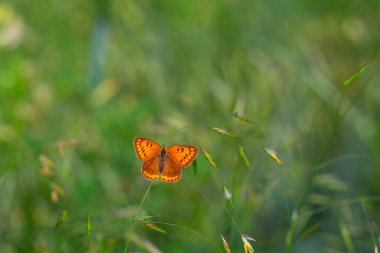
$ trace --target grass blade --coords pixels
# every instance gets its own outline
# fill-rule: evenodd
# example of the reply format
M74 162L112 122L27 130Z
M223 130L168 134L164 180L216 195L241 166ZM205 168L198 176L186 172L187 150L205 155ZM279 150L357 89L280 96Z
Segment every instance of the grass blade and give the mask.
M256 242L256 238L255 240L252 236L242 233L241 234L246 240Z
M343 239L343 240L348 252L354 252L354 248L350 234L347 227L345 223L340 223L339 227L340 229L341 235Z
M320 222L316 223L306 229L299 235L299 239L301 240L309 236L310 235L320 227L320 223L318 223Z
M222 128L214 127L212 127L213 130L223 135L228 136L232 138L237 138L235 137L237 136L232 133Z
M286 252L291 252L292 248L293 239L295 231L295 225L298 219L298 213L296 209L295 208L292 212L290 223L290 226L287 233L286 240L286 244L285 246Z
M253 126L254 122L250 120L245 117L239 115L238 112L235 112L234 114L234 118L235 118L245 123L252 124Z
M226 252L227 253L231 253L230 247L229 246L227 242L223 236L222 234L221 236L222 242L225 250Z
M367 67L367 64L366 64L362 66L361 67L361 68L353 74L347 79L343 82L344 87L345 86L348 86L350 84L365 71Z
M65 221L66 223L66 221L68 217L68 213L67 208L66 208L62 210L57 220L57 222L55 226L55 228L57 228L63 224Z
M203 153L208 162L212 165L211 166L217 170L218 170L218 166L217 168L216 164L210 154L202 147L201 148Z
M254 253L253 247L252 246L249 241L250 240L254 240L253 238L248 236L248 238L245 234L241 234L242 242L243 240L244 249L244 253Z
M91 226L92 228L90 217L88 213L87 212L86 219L86 229L87 239L89 242L90 238L91 232Z
M167 232L153 223L144 223L145 226L150 229L157 232L164 233L164 234Z
M277 163L280 165L282 165L283 164L279 157L278 156L276 151L270 148L264 148L265 152Z
M225 185L222 185L222 189L224 197L228 202L232 208L233 205L232 204L232 194Z
M250 163L246 155L246 153L244 147L243 147L239 145L239 153L241 157L242 158L244 163L247 169L248 168L250 167Z

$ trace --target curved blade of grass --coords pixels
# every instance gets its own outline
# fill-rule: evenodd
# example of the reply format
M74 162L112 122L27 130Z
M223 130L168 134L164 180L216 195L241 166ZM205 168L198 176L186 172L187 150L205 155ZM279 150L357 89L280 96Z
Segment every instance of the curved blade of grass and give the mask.
M316 175L314 182L315 185L323 185L324 189L340 192L345 192L349 191L349 187L344 181L340 180L335 176L332 174L321 174L317 176Z
M237 136L232 133L222 128L214 127L212 127L212 131L213 130L223 135L228 136L232 138L237 138L235 137Z
M149 186L146 191L140 203L139 210L135 218L135 220L138 216L139 217L141 210L143 204L153 183L153 180L149 185ZM129 237L128 236L127 241L123 252L126 253L128 248L129 244L131 238ZM134 225L135 225L133 222L131 230L133 231L134 229Z
M196 231L191 229L184 226L178 225L178 224L163 222L151 222L155 224L160 224L168 226L170 226L182 229L198 236L206 241L215 247L216 250L218 247L216 243L212 240L204 235Z
M223 236L222 234L221 236L222 242L225 250L226 252L227 253L231 253L230 247L229 246L227 242Z
M247 169L248 168L250 167L250 163L246 155L246 153L244 147L243 147L239 145L239 153L241 157L242 158L244 163Z
M241 233L239 226L233 216L224 203L221 204L221 205L231 219L231 220L233 224L236 228L239 233ZM194 187L203 197L207 202L210 202L210 200L205 193L201 191L198 187L194 185ZM212 242L213 245L216 246L216 244L209 240L210 239L204 238L208 241Z
M57 222L55 226L55 228L57 228L63 224L67 219L68 217L68 213L67 208L66 208L62 210L57 220Z
M361 67L360 69L353 74L347 79L343 82L344 87L345 86L348 86L350 84L365 71L367 67L367 64L366 64L362 66Z
M217 170L218 170L218 166L217 168L216 164L210 154L202 147L201 148L203 153L208 162L212 165L211 166Z
M245 117L239 115L238 112L235 112L234 114L234 118L235 118L245 123L252 124L253 126L254 122L250 120Z
M291 218L287 235L286 244L285 248L288 253L292 252L292 244L294 233L295 228L295 224L297 220L297 215L301 210L305 204L306 197L307 197L310 191L312 183L314 178L317 174L321 166L314 166L311 171L311 173L308 178L305 186L302 192L299 200L295 208L292 213L292 218ZM350 111L352 104L342 112L340 120L336 122L336 126L334 131L326 138L325 146L329 145L336 134L336 129L341 125L343 120ZM318 156L317 161L321 162L325 156L328 148L322 148ZM361 91L367 86L372 78L368 78L361 87ZM361 96L362 92L358 92L356 96L353 100L356 101ZM295 219L293 219L293 215L296 215ZM324 163L323 166L327 166Z

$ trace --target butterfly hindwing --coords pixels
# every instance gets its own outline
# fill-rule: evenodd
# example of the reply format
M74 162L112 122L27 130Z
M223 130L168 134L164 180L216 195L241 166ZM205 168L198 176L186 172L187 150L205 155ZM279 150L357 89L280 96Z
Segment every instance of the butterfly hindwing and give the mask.
M180 166L169 157L167 157L167 159L163 169L161 175L160 175L163 180L167 182L174 182L178 181L181 177L182 169L182 167Z
M198 149L196 147L184 145L175 145L167 148L168 152L168 157L170 158L181 167L181 168L186 167L191 164L192 161L194 160L198 153Z
M144 176L148 179L153 180L158 179L160 176L158 162L158 156L155 156L143 162L142 168L141 171Z
M145 161L146 161L155 156L160 152L161 146L161 145L154 141L144 138L137 137L135 138L134 139L134 147L136 154L140 160Z

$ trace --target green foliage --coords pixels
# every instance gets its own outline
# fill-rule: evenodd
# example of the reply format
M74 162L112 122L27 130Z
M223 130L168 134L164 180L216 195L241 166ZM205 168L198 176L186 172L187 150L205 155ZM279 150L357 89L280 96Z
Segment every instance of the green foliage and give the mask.
M5 1L0 4L0 252L254 252L372 252L379 247L380 189L378 181L380 177L379 78L379 1L294 2L286 1L127 1ZM165 145L184 144L197 146L200 151L193 166L184 169L181 180L177 183L149 182L140 174L141 164L133 151L132 139L137 136L147 137Z

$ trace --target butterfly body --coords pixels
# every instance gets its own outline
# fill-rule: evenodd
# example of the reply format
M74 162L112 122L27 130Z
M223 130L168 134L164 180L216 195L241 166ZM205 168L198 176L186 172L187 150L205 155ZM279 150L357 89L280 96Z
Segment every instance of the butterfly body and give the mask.
M161 147L161 151L160 149L158 160L159 158L159 170L160 174L161 174L164 168L165 162L166 164L167 156L167 150L165 146Z
M138 137L134 139L134 146L137 157L143 162L142 169L141 168L142 173L147 179L154 180L160 178L167 182L175 182L179 180L182 172L182 168L187 167L195 158L198 152L196 147L184 145L162 146L156 142L145 138Z

